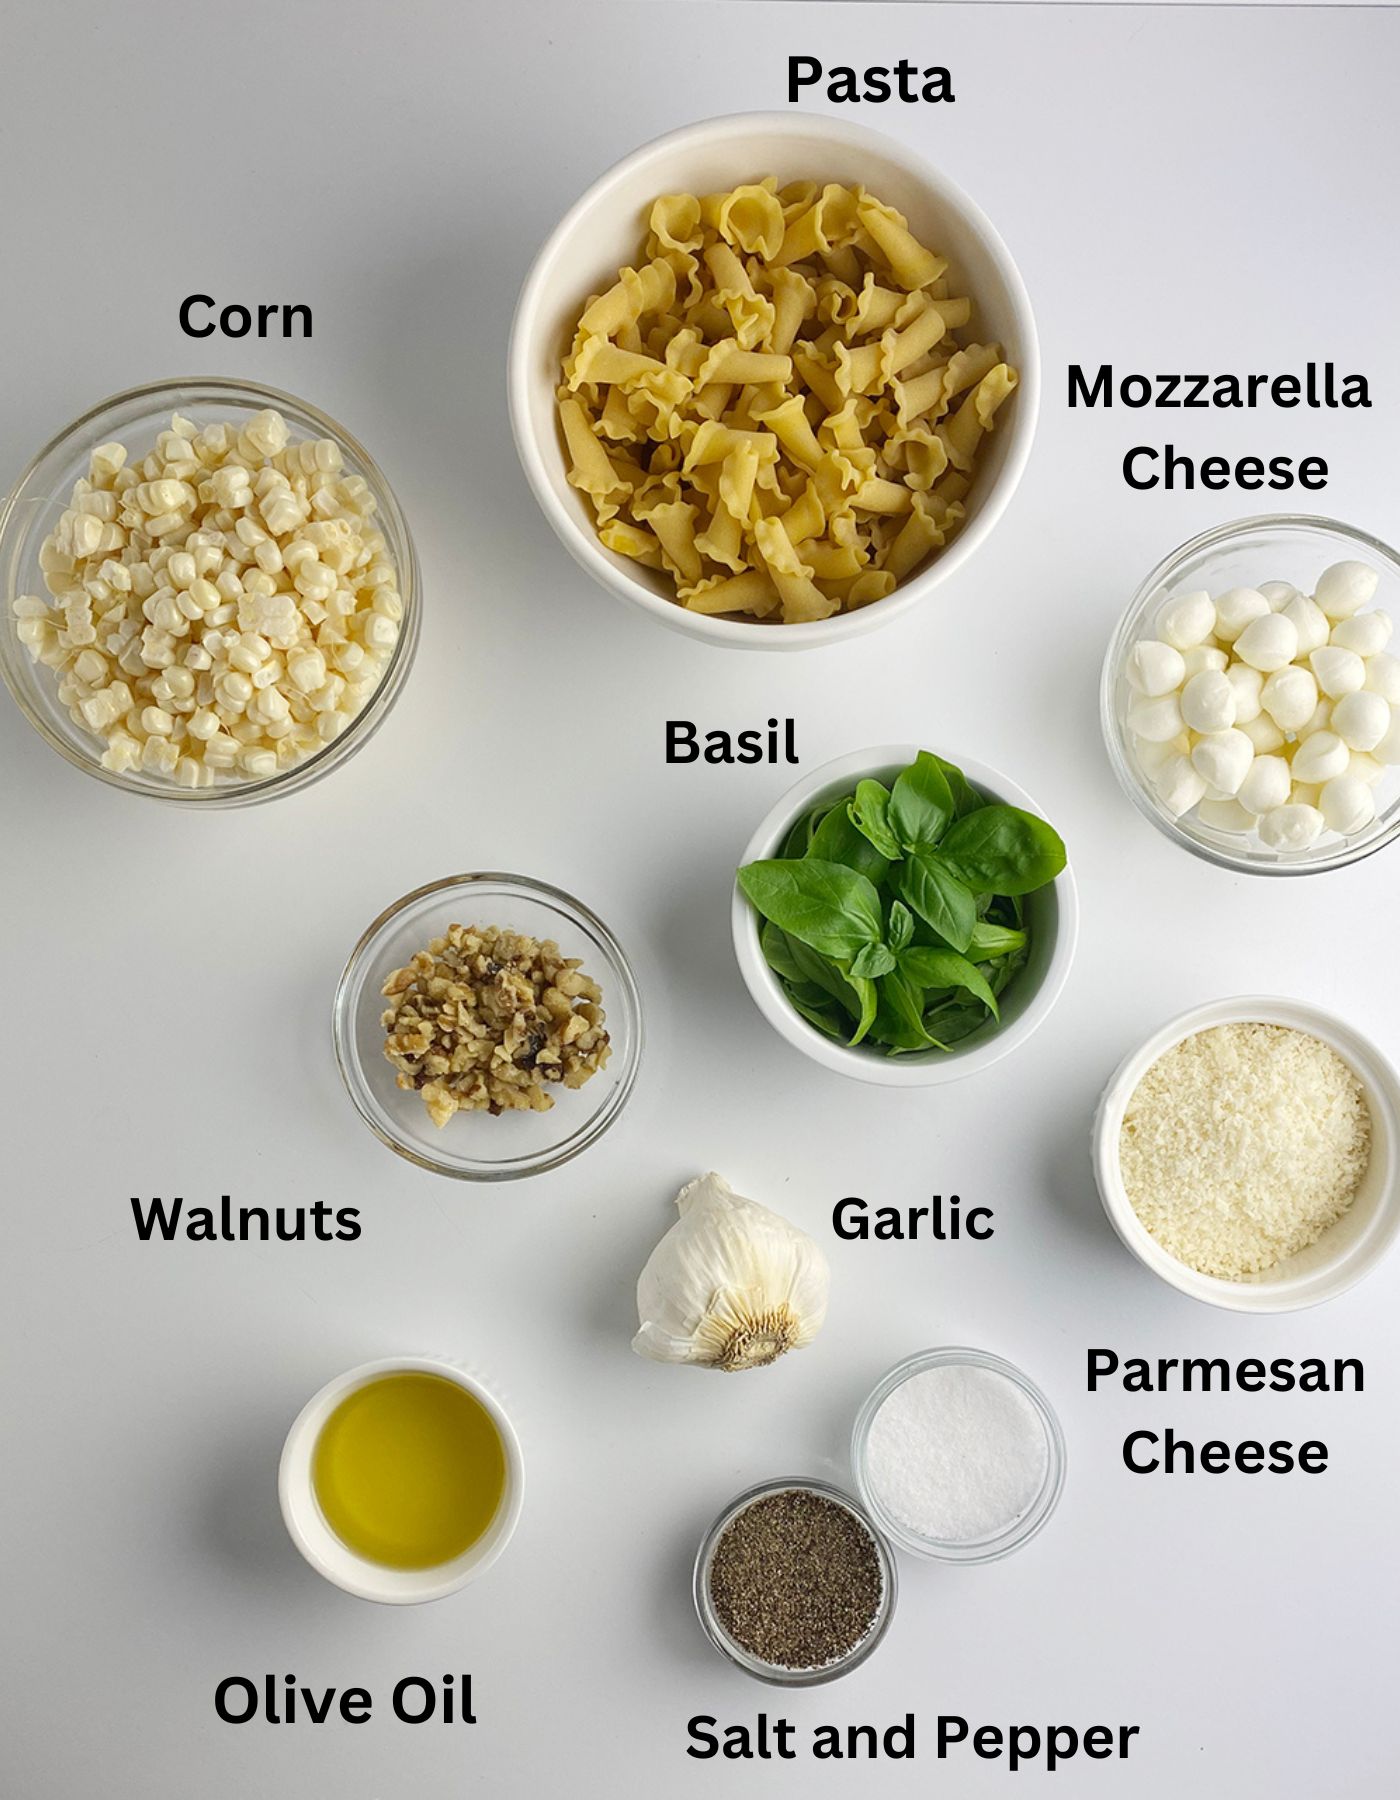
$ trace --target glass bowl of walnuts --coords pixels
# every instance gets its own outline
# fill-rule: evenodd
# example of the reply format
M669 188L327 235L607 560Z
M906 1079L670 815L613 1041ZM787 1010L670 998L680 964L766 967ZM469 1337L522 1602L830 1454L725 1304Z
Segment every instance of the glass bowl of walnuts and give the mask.
M337 1063L357 1112L382 1143L419 1166L460 1180L495 1181L531 1176L562 1165L598 1139L618 1117L630 1095L639 1064L643 1036L640 997L629 962L613 933L593 912L559 888L519 875L487 872L452 876L420 887L389 906L365 931L344 969L334 998L333 1029Z

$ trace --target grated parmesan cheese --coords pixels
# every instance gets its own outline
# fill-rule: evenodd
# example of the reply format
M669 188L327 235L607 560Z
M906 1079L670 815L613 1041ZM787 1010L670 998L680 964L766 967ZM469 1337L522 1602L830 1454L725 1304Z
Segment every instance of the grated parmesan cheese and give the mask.
M1141 1079L1126 1108L1119 1144L1120 1167L1128 1196L1141 1223L1170 1255L1202 1273L1234 1281L1261 1274L1314 1243L1350 1206L1370 1161L1371 1121L1364 1090L1354 1071L1330 1046L1301 1030L1263 1023L1233 1023L1194 1034L1164 1053Z

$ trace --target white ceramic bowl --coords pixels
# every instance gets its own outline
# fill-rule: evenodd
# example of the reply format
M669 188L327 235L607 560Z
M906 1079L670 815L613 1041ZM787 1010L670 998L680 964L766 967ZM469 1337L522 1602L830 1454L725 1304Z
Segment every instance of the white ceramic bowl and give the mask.
M1400 1191L1397 1187L1397 1156L1400 1143L1400 1076L1381 1052L1345 1022L1311 1004L1277 997L1239 996L1200 1006L1169 1021L1119 1065L1100 1100L1093 1126L1093 1160L1097 1185L1106 1214L1125 1245L1160 1278L1195 1299L1238 1312L1271 1313L1303 1309L1335 1297L1357 1282L1377 1264L1400 1232ZM1123 1115L1142 1076L1168 1049L1197 1032L1238 1021L1270 1023L1302 1030L1327 1043L1348 1063L1362 1083L1371 1113L1373 1132L1370 1165L1351 1207L1315 1244L1258 1277L1237 1282L1201 1274L1168 1253L1139 1221L1123 1185L1118 1151Z
M826 116L791 113L731 115L684 127L640 148L603 175L566 214L535 260L517 305L507 364L511 421L522 465L546 517L572 556L605 588L672 628L714 643L754 649L793 650L850 638L905 614L963 566L987 536L1015 490L1029 454L1039 405L1039 355L1032 310L1020 273L991 222L956 185L891 137ZM987 440L968 502L968 520L947 548L882 601L818 622L780 626L692 613L675 601L668 579L602 547L586 499L568 484L555 400L559 366L586 298L612 284L619 268L635 264L649 204L663 192L713 192L771 173L782 183L802 178L860 183L907 215L912 230L949 258L954 276L973 298L978 336L1000 342L1021 380Z
M1032 941L1027 965L1014 977L1001 1001L1001 1017L946 1051L932 1050L892 1056L863 1044L853 1048L829 1038L795 1012L760 949L761 920L736 884L731 907L732 936L739 968L753 1000L776 1031L802 1053L834 1072L885 1087L920 1087L962 1079L996 1063L1029 1038L1050 1012L1067 979L1078 937L1078 901L1072 870L1068 868L1051 884L1026 898ZM794 822L825 798L851 791L866 776L889 782L928 745L888 745L852 752L821 766L788 791L762 821L743 854L741 865L776 856ZM971 783L989 798L1049 817L1024 790L997 771L952 750L935 747L938 754L960 767Z
M480 1382L450 1362L425 1357L397 1357L367 1362L328 1382L305 1406L288 1432L279 1466L278 1488L283 1520L296 1547L319 1574L354 1596L388 1604L410 1604L439 1599L458 1590L485 1571L501 1553L516 1529L523 1498L524 1474L520 1446L513 1427L496 1399ZM331 1530L316 1499L311 1472L315 1445L331 1413L344 1397L378 1376L407 1372L432 1373L455 1383L477 1399L497 1428L506 1458L506 1487L495 1517L485 1533L461 1555L445 1564L419 1570L388 1567L357 1555Z

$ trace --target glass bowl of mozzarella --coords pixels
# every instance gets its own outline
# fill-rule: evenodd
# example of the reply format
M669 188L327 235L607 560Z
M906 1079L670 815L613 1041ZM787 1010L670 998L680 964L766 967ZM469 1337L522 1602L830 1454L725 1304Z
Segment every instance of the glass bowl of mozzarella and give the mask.
M1101 681L1101 723L1114 772L1136 807L1164 834L1206 860L1239 873L1286 876L1316 873L1354 863L1400 836L1400 642L1392 633L1400 598L1400 556L1380 540L1352 526L1316 516L1280 515L1238 520L1202 533L1164 559L1140 586L1110 642Z

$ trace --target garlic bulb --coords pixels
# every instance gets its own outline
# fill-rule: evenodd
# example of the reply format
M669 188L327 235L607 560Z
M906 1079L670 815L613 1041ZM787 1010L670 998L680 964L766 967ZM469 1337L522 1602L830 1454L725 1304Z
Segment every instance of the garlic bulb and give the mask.
M829 1270L825 1254L810 1237L776 1213L734 1192L719 1174L710 1173L689 1183L676 1198L680 1216L653 1251L638 1281L637 1298L640 1327L632 1343L636 1353L659 1361L697 1364L726 1371L765 1366L790 1349L808 1345L822 1325L827 1309Z

